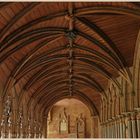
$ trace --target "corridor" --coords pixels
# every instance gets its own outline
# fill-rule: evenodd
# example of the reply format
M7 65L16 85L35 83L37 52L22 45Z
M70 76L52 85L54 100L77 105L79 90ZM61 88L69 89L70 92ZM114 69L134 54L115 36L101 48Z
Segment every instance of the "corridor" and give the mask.
M140 31L140 2L84 2L0 2L0 137L3 138L140 138Z

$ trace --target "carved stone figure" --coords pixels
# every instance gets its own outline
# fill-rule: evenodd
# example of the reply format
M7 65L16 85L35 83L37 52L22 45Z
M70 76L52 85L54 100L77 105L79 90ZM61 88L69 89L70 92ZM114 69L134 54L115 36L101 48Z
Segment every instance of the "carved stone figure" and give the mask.
M68 126L69 119L68 115L67 115L65 110L67 109L64 108L62 113L60 114L59 115L59 133L68 133L68 129L69 125Z
M80 138L84 138L85 136L85 119L82 114L82 112L79 117L78 117L76 121L77 125L77 136Z

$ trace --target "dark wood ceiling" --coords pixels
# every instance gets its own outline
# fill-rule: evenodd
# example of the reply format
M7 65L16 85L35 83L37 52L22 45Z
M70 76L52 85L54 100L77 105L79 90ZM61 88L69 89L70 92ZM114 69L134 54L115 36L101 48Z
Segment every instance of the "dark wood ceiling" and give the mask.
M12 2L8 3L2 2L0 4L0 83L1 93L3 97L10 91L13 85L17 91L17 95L21 100L27 93L29 98L34 98L37 102L45 107L49 104L52 104L54 99L63 96L77 96L86 98L92 102L97 110L100 108L100 103L101 95L106 96L104 91L106 88L110 80L114 82L118 85L117 81L114 78L120 75L120 74L131 81L131 74L127 68L133 65L133 61L135 45L136 40L140 26L140 9L139 4L126 2L77 2L73 3L69 2L44 2L40 3L26 2Z

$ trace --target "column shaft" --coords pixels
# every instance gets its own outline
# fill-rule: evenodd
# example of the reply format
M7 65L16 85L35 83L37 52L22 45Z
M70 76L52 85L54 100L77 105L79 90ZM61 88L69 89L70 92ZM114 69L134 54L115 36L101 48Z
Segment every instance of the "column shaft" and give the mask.
M140 138L140 120L138 118L137 120L137 126L138 138Z

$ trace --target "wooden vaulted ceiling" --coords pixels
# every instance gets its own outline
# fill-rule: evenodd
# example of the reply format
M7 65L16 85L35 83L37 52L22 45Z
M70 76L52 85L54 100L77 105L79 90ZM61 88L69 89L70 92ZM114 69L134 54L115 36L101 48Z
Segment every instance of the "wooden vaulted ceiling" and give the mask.
M105 90L110 80L114 82L118 86L120 85L114 78L121 75L131 82L131 75L128 67L133 66L133 59L136 40L140 26L140 8L138 3L118 2L77 2L73 3L69 2L42 2L38 3L28 2L14 2L6 3L2 2L0 5L0 85L2 97L11 92L13 86L16 90L17 96L21 99L28 94L29 100L33 99L44 108L56 101L64 96L75 96L78 98L84 98L89 102L91 102L98 112L99 109L101 96L107 99Z

